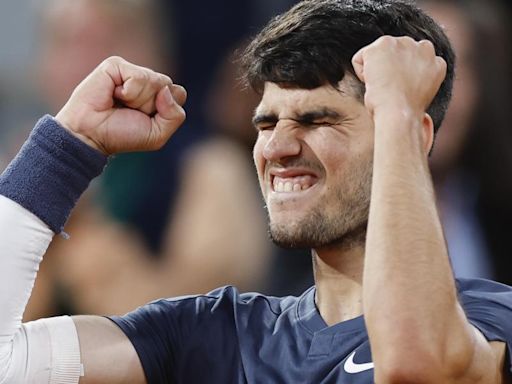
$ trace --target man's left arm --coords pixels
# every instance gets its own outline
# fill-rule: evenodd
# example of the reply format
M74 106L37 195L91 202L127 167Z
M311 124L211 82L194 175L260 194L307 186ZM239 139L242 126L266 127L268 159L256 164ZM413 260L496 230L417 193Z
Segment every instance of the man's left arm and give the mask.
M432 44L426 41L418 42L406 37L398 38L385 36L357 53L353 61L357 75L366 85L365 103L375 122L374 170L365 259L363 304L375 368L375 383L506 383L503 373L506 345L502 342L488 342L482 334L470 324L459 302L442 229L436 206L432 182L428 166L428 156L433 140L433 123L426 111L445 77L446 63L436 55Z

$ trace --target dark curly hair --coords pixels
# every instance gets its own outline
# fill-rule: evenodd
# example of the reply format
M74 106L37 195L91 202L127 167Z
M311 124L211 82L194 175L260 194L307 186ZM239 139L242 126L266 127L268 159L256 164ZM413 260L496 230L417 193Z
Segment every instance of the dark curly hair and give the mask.
M335 88L347 73L355 75L351 62L353 55L359 50L384 35L399 36L408 36L418 41L428 39L434 44L437 55L442 57L447 63L447 75L428 110L434 122L435 132L440 127L451 97L454 75L455 55L448 39L440 26L431 18L411 2L406 0L303 0L288 11L274 18L252 41L243 53L241 60L245 80L256 92L261 93L265 82L279 83L306 89L312 89L328 83Z

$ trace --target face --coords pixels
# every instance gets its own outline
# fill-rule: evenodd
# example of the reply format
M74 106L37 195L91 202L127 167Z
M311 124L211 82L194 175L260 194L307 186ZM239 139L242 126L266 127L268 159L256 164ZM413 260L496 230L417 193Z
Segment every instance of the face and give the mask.
M262 99L256 110L253 122L259 134L254 148L254 158L262 191L268 212L271 238L278 244L285 247L318 248L347 244L355 240L364 241L369 209L373 152L373 122L365 107L356 96L355 80L346 75L337 89L329 85L310 90L281 87L273 83L266 83Z

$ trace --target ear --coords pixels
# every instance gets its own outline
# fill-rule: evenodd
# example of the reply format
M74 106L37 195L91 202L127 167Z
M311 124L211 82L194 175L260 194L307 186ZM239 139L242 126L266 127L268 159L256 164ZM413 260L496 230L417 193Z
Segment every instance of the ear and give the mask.
M434 125L433 121L431 117L428 113L425 113L423 118L422 125L422 135L423 149L424 149L427 156L430 152L432 148L434 139Z

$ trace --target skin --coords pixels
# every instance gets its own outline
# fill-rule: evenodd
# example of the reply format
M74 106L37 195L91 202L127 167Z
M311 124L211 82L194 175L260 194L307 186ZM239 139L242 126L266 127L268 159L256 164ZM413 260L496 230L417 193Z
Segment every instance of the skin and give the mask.
M334 216L346 213L335 191L351 192L347 184L366 185L367 172L361 172L361 164L373 156L374 161L370 211L366 243L350 241L351 229L358 226L357 217L350 217L353 225L338 226L338 238L324 238L324 243L312 241L309 233L304 241L313 247L318 308L323 318L331 325L365 313L375 367L375 380L379 383L427 382L432 383L499 383L505 380L501 374L504 347L502 343L488 343L479 332L468 323L458 302L442 231L436 210L431 178L427 162L433 138L433 122L425 112L446 74L446 63L435 55L431 42L416 42L409 38L383 37L354 56L353 64L359 79L366 84L364 106L358 102L346 80L339 84L340 93L328 85L309 91L281 88L275 84L267 84L254 120L260 132L254 155L273 230L279 234L284 231L300 245L301 226L315 227L310 221L335 223ZM276 191L274 177L302 178L314 173L313 187L289 193ZM323 116L313 122L300 117L324 107L346 118L327 121ZM350 212L366 205L366 191L354 197Z
M364 242L360 238L361 228L365 228L368 215L372 162L371 150L374 136L370 130L362 130L357 127L371 125L371 120L364 106L351 96L351 79L347 78L340 86L341 92L330 86L323 86L312 91L294 88L283 88L271 83L266 84L262 100L257 109L254 118L259 134L254 149L254 158L262 190L270 217L271 234L274 240L281 245L309 247L337 242ZM273 183L278 181L312 185L310 189L282 193L276 192ZM349 180L357 182L328 184L330 180Z
M186 92L183 87L173 84L170 78L146 68L134 65L118 57L111 57L98 66L75 90L69 100L55 118L68 130L90 146L107 155L115 153L140 150L154 150L161 147L185 120L185 113L182 107L186 99ZM109 320L95 316L78 316L73 318L79 335L82 361L84 366L85 376L80 378L80 383L146 383L142 366L133 345L117 326Z
M433 127L431 118L424 112L437 91L446 73L446 65L442 59L435 56L433 45L427 41L416 42L409 38L382 37L355 55L353 62L358 77L366 83L365 105L373 117L375 134L372 194L363 273L363 308L372 346L376 382L506 383L501 371L504 354L504 343L488 343L480 333L469 324L458 302L442 230L436 209L431 177L428 168L428 153L432 145Z
M74 210L72 220L65 225L73 236L73 243L57 237L46 255L23 317L27 321L60 313L56 307L55 291L66 289L66 301L71 304L75 313L104 314L123 314L156 298L208 292L220 286L231 284L242 290L252 290L261 285L262 275L271 255L260 199L253 187L253 167L236 145L215 140L188 148L180 166L180 186L176 186L172 214L162 230L162 240L158 251L149 249L140 231L113 220L105 206L101 207L93 200L94 190L85 195ZM52 113L56 113L68 99L71 92L103 59L115 53L139 65L156 70L164 68L171 72L172 63L165 59L173 34L162 40L162 25L155 16L159 8L157 2L150 0L125 1L111 0L46 0L41 10L42 23L37 70L44 102ZM238 96L238 107L227 108L232 114L222 114L223 119L238 128L240 119L255 136L249 119L258 100L250 106ZM114 167L133 172L133 156L114 160ZM233 86L236 75L234 69L215 82L230 90ZM238 93L233 88L232 97L216 97L217 104L230 105ZM98 190L112 190L108 174ZM244 226L247 217L253 218L254 226ZM209 199L204 199L205 185L209 192ZM223 217L223 226L218 225L218 217ZM146 187L135 187L139 192ZM114 176L114 185L120 181ZM227 81L230 74L233 81Z
M367 205L367 191L360 194L349 186L355 182L364 187L369 177L365 167L373 159L373 173L366 243L357 234L358 221L364 222L364 214L345 222L345 229L314 244L315 276L317 287L317 304L323 318L330 325L365 313L375 367L375 381L381 383L506 383L501 373L504 359L504 344L487 342L467 321L457 299L440 223L436 210L427 160L433 137L432 121L425 111L445 76L446 64L435 54L431 43L402 38L383 37L356 54L353 61L357 75L366 85L364 105L351 94L349 83L339 84L339 91L327 86L308 91L267 84L256 116L268 116L254 121L260 130L253 154L273 228L298 242L301 225L309 221L311 212L324 210L326 219L339 223L335 213L346 208L335 199L342 190L358 209ZM155 149L162 145L184 120L184 113L180 105L185 100L182 88L170 85L170 79L115 58L100 65L76 90L57 118L68 129L91 146L108 154L129 150ZM75 317L86 375L80 383L145 383L144 374L132 345L112 322L98 317ZM286 194L276 192L272 180L277 177L304 176L313 187ZM344 117L314 120L303 114L326 107ZM113 109L113 95L131 109Z

